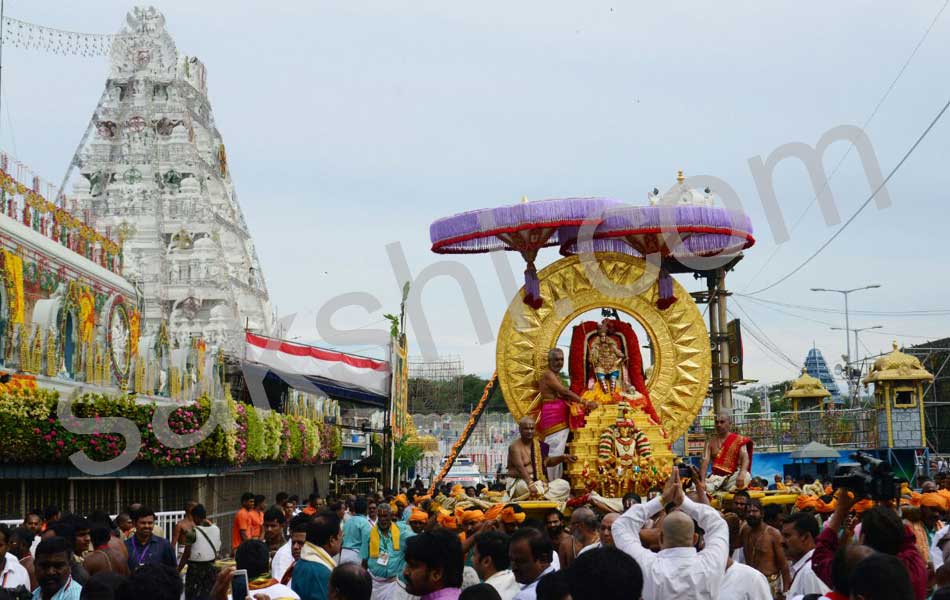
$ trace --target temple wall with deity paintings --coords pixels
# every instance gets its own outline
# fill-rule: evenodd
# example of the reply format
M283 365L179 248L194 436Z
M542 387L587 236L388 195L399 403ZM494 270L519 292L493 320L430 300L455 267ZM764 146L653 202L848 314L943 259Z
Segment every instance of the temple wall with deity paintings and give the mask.
M93 260L87 247L75 247L34 219L21 220L4 213L0 215L0 363L0 369L12 375L11 383L0 384L0 392L14 389L27 380L30 387L46 382L52 387L67 389L81 385L118 389L143 395L185 400L204 394L212 395L221 390L218 353L198 337L184 347L171 347L165 325L152 332L142 331L139 295L135 287L109 268L111 261ZM9 204L12 200L5 193L3 201Z

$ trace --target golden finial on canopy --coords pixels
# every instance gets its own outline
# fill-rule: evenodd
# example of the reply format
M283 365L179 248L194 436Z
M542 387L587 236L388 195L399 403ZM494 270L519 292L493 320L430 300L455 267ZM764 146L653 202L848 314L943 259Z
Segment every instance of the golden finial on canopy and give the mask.
M678 170L677 180L681 185L685 180L685 178L683 170Z

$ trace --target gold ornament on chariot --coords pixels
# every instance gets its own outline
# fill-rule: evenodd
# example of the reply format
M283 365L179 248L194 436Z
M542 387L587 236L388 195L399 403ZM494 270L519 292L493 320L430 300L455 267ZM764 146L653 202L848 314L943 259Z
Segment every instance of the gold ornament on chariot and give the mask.
M674 279L673 283L676 302L664 311L654 306L657 298L656 269L641 258L619 253L597 253L596 258L573 256L559 260L538 272L543 305L535 311L522 302L520 292L508 308L499 331L496 350L496 359L501 389L508 407L515 419L521 419L538 396L537 382L547 363L548 350L555 347L562 332L573 319L586 312L601 308L615 308L636 320L648 333L654 356L653 368L646 383L650 398L671 441L683 435L701 409L710 378L711 360L708 334L702 315L689 293Z

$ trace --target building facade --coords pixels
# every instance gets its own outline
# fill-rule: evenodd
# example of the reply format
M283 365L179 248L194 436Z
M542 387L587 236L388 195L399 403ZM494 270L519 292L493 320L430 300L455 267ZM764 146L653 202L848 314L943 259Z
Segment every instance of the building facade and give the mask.
M200 335L208 344L235 355L242 346L244 329L269 336L274 320L262 271L233 186L223 139L215 124L207 92L207 69L197 57L181 56L165 27L165 17L155 9L137 7L127 15L127 26L113 42L110 72L101 97L66 176L74 182L72 203L99 227L123 240L124 274L142 294L142 330L149 335L167 320L172 347L185 347L192 338Z

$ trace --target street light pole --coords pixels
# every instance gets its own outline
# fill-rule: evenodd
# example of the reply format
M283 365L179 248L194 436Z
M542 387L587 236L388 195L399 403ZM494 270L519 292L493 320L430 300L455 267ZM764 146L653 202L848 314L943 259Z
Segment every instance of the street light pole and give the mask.
M855 340L855 358L854 362L857 363L860 350L858 334L862 331L877 329L881 329L882 325L877 325L866 327L853 329ZM847 368L848 368L849 390L852 377L850 362ZM829 329L839 331L843 329L839 327L832 327ZM854 387L857 387L856 382ZM847 329L845 329L847 336ZM859 372L858 377L861 376Z
M860 352L859 347L859 340L858 336L859 332L867 330L880 329L883 327L880 325L851 329L850 331L854 333L855 341L855 360L857 360L857 356ZM832 327L829 329L839 331L843 330L847 331L847 329L838 327Z
M850 337L849 306L848 297L850 293L863 290L881 288L880 284L872 284L856 288L846 289L810 288L810 291L817 292L832 292L842 294L844 298L845 320L846 352L847 352L846 361L850 370L851 356ZM849 396L853 407L855 393L853 384L849 373L848 381L849 389Z

